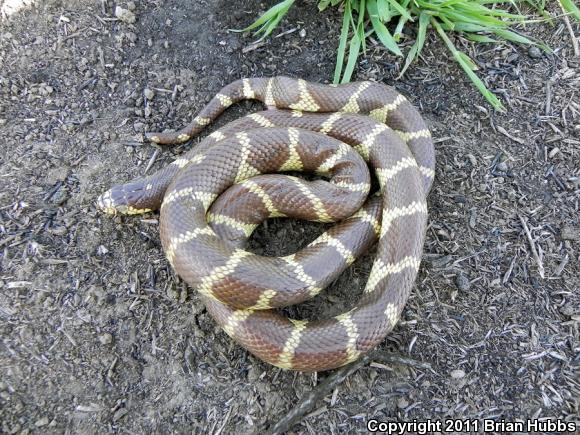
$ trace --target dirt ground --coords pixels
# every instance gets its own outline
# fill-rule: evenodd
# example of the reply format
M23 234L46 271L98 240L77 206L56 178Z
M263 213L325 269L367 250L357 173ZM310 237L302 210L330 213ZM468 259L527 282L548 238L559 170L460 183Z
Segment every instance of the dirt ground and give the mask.
M104 216L95 209L94 199L111 185L142 175L157 149L142 140L143 131L181 127L224 85L240 77L286 74L324 83L331 79L339 29L336 12L317 14L315 0L299 2L269 41L252 48L253 38L226 31L244 26L274 1L157 0L118 4L133 11L135 23L115 19L113 1L61 0L29 1L18 11L13 0L0 0L4 17L0 23L0 433L260 433L274 423L329 374L299 374L267 366L236 345L213 322L193 292L177 279L166 261L159 242L157 214L125 218ZM553 25L533 25L521 30L542 39L555 50L551 55L511 44L466 47L489 87L504 99L509 109L506 114L493 113L432 35L421 58L401 80L395 80L403 63L372 43L356 71L356 79L371 79L395 86L419 107L432 129L437 149L436 181L429 198L430 216L424 260L403 320L379 349L430 365L431 369L375 362L362 368L340 385L292 430L297 433L364 433L367 420L486 419L513 421L531 418L579 421L580 221L580 70L568 29L560 20ZM315 239L324 225L274 219L261 226L252 238L253 251L270 255L289 253ZM373 259L371 254L361 259L323 294L297 311L305 317L334 314L353 303L364 286ZM158 151L151 171L164 166L187 145ZM245 102L223 116L217 127L260 105Z

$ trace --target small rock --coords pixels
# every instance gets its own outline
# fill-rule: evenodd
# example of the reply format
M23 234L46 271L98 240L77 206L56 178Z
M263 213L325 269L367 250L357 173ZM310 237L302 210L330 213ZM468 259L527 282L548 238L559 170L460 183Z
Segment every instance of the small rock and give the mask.
M467 156L472 166L475 167L477 166L477 160L473 154L467 154Z
M470 282L469 280L464 274L460 273L455 278L455 283L457 287L460 291L468 291L470 288Z
M42 83L39 89L39 93L44 96L47 96L53 93L54 92L54 88L52 86Z
M136 7L136 4L132 1L131 1L127 3L127 8L131 11L135 11Z
M247 376L247 378L250 383L254 383L255 382L259 379L261 374L259 370L256 366L251 366L248 371Z
M558 147L553 148L549 153L548 156L550 159L554 157L560 150Z
M49 421L50 420L46 417L42 417L42 418L38 420L34 423L36 427L42 427L48 425Z
M572 316L575 314L575 310L573 306L570 304L566 305L563 305L565 306L559 308L559 311L564 315L568 316Z
M306 31L305 29L301 29L299 32L299 36L302 38L305 38L306 36Z
M536 59L541 57L542 55L542 53L540 49L536 46L530 46L528 50L528 55L532 58Z
M101 245L97 248L97 254L100 255L104 255L108 253L109 251L105 246Z
M451 255L445 255L447 256L443 256L429 260L428 260L433 268L442 268L449 264L453 259Z
M121 408L117 410L113 416L113 421L117 421L126 415L128 412L126 408Z
M99 336L99 340L103 345L107 345L111 343L112 343L113 338L111 334L109 333L104 333L100 335Z
M400 409L404 409L409 406L409 402L403 397L402 397L397 400L397 407Z
M562 239L567 240L580 240L580 230L579 228L575 228L570 225L566 225L562 227L561 231L561 235Z
M115 16L122 21L129 24L132 24L136 22L136 18L135 14L131 11L127 9L125 9L119 6L116 6L115 11Z
M151 89L145 88L144 91L144 95L147 99L148 100L152 100L154 98L155 94Z
M454 369L456 370L451 371L450 375L452 379L460 379L464 378L466 374L463 370L459 369Z
M132 32L128 32L126 35L128 40L132 43L135 43L137 40L137 36L136 34Z

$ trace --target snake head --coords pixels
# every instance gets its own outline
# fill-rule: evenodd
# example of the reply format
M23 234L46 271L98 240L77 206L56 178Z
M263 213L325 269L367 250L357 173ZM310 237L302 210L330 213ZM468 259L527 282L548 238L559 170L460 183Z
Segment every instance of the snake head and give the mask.
M98 197L96 201L96 205L98 209L107 214L114 215L119 214L128 215L143 214L152 211L152 208L138 206L143 202L144 195L140 183L128 183L130 184L115 186Z

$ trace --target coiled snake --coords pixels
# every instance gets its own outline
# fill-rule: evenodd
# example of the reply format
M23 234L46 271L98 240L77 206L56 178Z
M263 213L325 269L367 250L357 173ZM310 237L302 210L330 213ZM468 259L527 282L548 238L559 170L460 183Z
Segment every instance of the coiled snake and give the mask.
M286 77L241 79L223 88L187 127L175 133L155 133L146 135L151 141L163 144L184 142L196 135L230 105L244 99L260 99L270 110L248 115L207 136L204 141L156 174L112 188L99 197L96 205L105 212L131 214L160 209L160 235L165 254L178 275L197 290L211 315L230 336L259 358L279 367L304 371L321 371L344 365L376 346L397 323L419 269L427 218L426 195L433 181L435 157L431 135L419 113L404 97L386 85L367 81L336 86L315 84ZM289 319L271 309L301 302L317 294L378 239L377 255L363 294L353 309L330 319L310 321ZM298 253L283 257L262 257L241 249L254 228L267 218L284 216L338 223ZM272 172L310 171L330 179L309 181ZM371 183L369 165L379 182L380 192L368 196Z

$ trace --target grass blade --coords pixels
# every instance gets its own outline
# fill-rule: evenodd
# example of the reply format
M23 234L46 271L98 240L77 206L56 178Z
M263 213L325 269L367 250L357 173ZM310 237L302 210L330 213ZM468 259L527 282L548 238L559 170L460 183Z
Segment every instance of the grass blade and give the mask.
M477 65L475 63L468 55L461 51L457 51L457 52L459 56L466 65L473 71L475 71L479 69Z
M580 9L576 6L572 0L559 0L560 4L564 10L566 12L572 15L576 20L580 21Z
M505 111L505 108L502 103L485 85L481 80L473 71L470 66L461 55L452 42L445 33L436 19L432 17L431 19L431 23L450 51L456 60L479 91L494 108L500 111Z
M343 67L347 41L349 28L349 25L352 19L352 15L350 7L350 2L347 1L345 5L345 10L343 16L343 21L341 30L341 34L338 48L337 53L337 57L334 74L333 83L337 84L339 83Z
M531 45L536 45L535 42L525 37L514 32L510 31L506 29L496 29L491 31L503 39L522 44Z
M293 4L296 0L285 0L275 5L268 10L266 12L250 25L243 29L238 31L249 31L259 27L264 28L267 24L269 22L277 18L277 22L285 15L288 10Z
M378 15L377 4L376 0L368 0L367 7L371 21L373 29L379 39L385 47L398 56L402 56L402 52L384 24L380 20Z
M405 8L395 0L387 0L392 7L403 17L407 20L412 21L413 21L413 18Z
M383 23L388 22L390 21L393 15L391 11L390 5L387 0L377 0L377 10L379 17L379 18Z
M426 37L427 26L428 26L430 20L430 16L426 13L422 12L419 16L419 26L417 35L417 39L409 51L404 66L400 72L399 77L403 75L410 65L418 56L423 48Z
M497 43L498 41L485 35L473 34L469 34L465 35L466 38L472 41L480 43Z
M355 32L350 42L349 53L347 64L345 68L341 83L345 83L349 82L352 76L361 47L361 41L358 32Z

